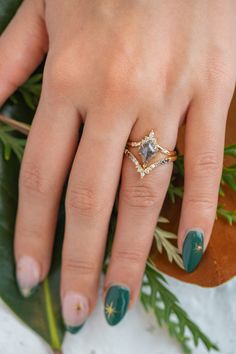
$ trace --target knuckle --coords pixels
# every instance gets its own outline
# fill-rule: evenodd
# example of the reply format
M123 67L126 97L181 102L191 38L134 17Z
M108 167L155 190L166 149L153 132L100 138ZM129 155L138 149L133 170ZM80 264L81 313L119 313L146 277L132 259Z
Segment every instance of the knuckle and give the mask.
M94 189L87 187L83 186L78 186L77 188L73 188L71 189L67 192L66 201L66 208L71 212L75 211L75 213L84 216L91 217L96 216L96 215L101 213L103 209L103 205L102 204L99 200L98 195Z
M158 206L161 200L161 196L158 192L154 185L150 184L139 184L137 185L128 185L124 187L123 188L122 193L123 199L128 206L135 208L150 208Z
M193 175L204 175L206 174L207 176L211 175L215 175L219 173L222 169L222 163L218 153L214 150L213 151L209 151L202 153L198 154L196 157L195 163L193 166Z
M29 224L31 225L24 225L23 223L19 223L21 224L17 226L17 232L20 236L21 240L27 242L27 244L32 243L30 244L35 244L35 240L36 240L40 242L44 240L45 236L45 234L39 226L40 225ZM37 242L37 246L38 248L38 244Z
M42 196L46 196L50 193L52 192L52 186L49 182L45 177L43 173L40 169L39 167L34 164L26 164L21 170L19 180L19 186L21 190L25 190L29 193L30 192L42 195Z
M124 97L136 97L137 93L140 86L138 83L139 79L137 74L134 69L130 67L130 66L127 62L127 58L120 56L114 60L114 62L109 65L104 76L103 89L104 87L104 93L109 95L110 98L119 96ZM129 80L126 78L129 77Z
M235 87L235 77L234 70L228 65L224 59L220 58L212 58L209 63L207 70L206 80L207 80L208 87L210 91L216 94L218 93L221 95L232 95L234 91Z
M79 80L80 70L80 65L71 59L73 58L70 50L66 49L63 53L52 54L48 56L47 63L45 67L44 78L44 82L52 89L59 91L67 91L73 87L77 84Z
M144 260L145 262L145 257L144 252L140 249L120 249L115 252L114 253L112 257L114 262L115 261L116 261L120 263L129 263L137 265L138 264L143 264Z
M63 260L63 265L65 272L71 273L70 272L79 274L80 275L95 275L98 270L98 268L95 262L88 259L80 259L73 257L65 257Z
M199 195L190 195L187 200L187 204L188 204L190 209L195 208L199 209L197 210L202 210L206 211L207 210L211 211L215 209L216 207L215 199L211 196L198 194Z

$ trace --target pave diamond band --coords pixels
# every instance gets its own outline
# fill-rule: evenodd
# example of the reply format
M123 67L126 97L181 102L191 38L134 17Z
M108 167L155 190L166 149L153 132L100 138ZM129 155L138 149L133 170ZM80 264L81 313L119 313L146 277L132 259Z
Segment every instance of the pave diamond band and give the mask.
M159 166L176 160L177 159L177 155L176 151L169 151L168 149L161 147L158 143L157 139L153 130L151 130L149 134L139 141L128 141L124 152L130 159L134 164L136 168L138 173L140 173L141 178L150 173L154 169ZM137 157L129 150L129 147L138 149L138 153L141 157L142 163L139 162ZM158 154L165 155L161 157L156 161L152 161Z

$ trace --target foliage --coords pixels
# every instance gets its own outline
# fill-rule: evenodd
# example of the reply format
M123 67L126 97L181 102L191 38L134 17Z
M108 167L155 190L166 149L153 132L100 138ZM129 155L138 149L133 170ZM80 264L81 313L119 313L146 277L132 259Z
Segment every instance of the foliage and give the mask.
M7 125L0 124L0 139L2 142L4 146L4 156L5 160L9 160L11 156L12 152L14 152L17 157L19 161L21 161L23 154L26 141L24 138L20 138L16 137L12 134L14 130L13 128Z
M59 292L61 249L63 236L64 224L64 215L63 202L59 212L54 253L50 273L34 295L28 299L24 299L20 294L15 279L15 272L13 252L13 245L14 229L18 195L18 180L20 164L14 153L8 162L4 158L3 149L3 145L0 141L0 267L1 271L0 282L0 295L4 302L13 310L15 314L50 344L53 349L59 350L64 336L65 330L62 319Z
M223 207L225 206L221 204L219 204L217 208L217 215L218 215L226 219L226 221L231 225L234 223L232 222L236 222L236 210L230 211L232 210L227 210Z
M0 253L0 267L1 271L0 284L0 295L6 304L13 310L16 315L48 342L53 349L60 351L65 331L61 315L59 292L61 253L65 219L64 200L66 184L60 206L51 270L48 276L40 286L38 290L31 298L26 300L21 297L16 284L13 254L13 241L18 192L18 177L20 164L25 144L25 139L21 134L16 134L11 127L1 124L0 129ZM191 353L191 343L198 345L199 341L203 342L208 350L214 349L218 350L217 346L190 320L187 314L181 307L175 295L168 289L168 285L164 277L155 268L149 258L147 262L140 298L146 310L153 311L159 324L168 328L169 332L181 345L184 353ZM34 111L37 105L41 89L42 70L40 69L14 94L3 109L10 113L14 112L14 117L18 118L30 119L31 115L27 107ZM176 235L166 232L157 225L154 237L156 241L157 247L160 252L166 251L170 261L175 261L178 265L183 266L177 249L170 241L176 239ZM177 197L183 198L183 185L176 185L176 176L184 177L184 157L180 154L174 165L175 171L168 192L173 204ZM22 0L0 0L0 33L14 14ZM114 235L117 216L116 202L111 217L107 247L104 262L104 270L106 269ZM225 184L235 190L235 165L225 167L222 174L221 193ZM224 217L231 223L235 221L235 212L226 211L223 206L218 205L218 215ZM236 145L232 145L225 148L225 154L236 158ZM167 222L165 218L160 218L159 222ZM19 110L19 104L23 106L23 111Z
M166 326L171 336L175 337L180 344L184 353L188 354L192 353L191 343L193 342L196 347L198 346L200 341L204 344L208 351L213 350L219 351L218 347L201 331L201 330L189 317L185 310L181 307L177 298L166 286L166 281L162 274L157 271L150 261L148 262L146 267L145 276L143 281L141 294L140 298L146 311L153 311L157 321L160 326Z
M140 296L142 302L145 308L154 312L158 322L161 326L166 325L171 335L174 336L181 345L184 353L191 353L191 346L192 340L197 346L200 339L209 350L218 348L203 333L196 324L189 319L187 314L180 306L176 297L168 288L164 277L148 261L146 266L145 275ZM11 280L15 287L15 292L15 297L11 297L12 303L7 298L8 291L5 291L1 295L5 301L21 318L33 328L55 349L59 349L64 335L64 327L61 318L57 318L57 314L53 308L53 305L60 308L60 300L56 291L59 287L59 282L60 272L58 268L56 274L56 278L53 270L50 272L49 277L54 277L55 284L50 288L48 277L37 292L30 300L27 300L27 306L30 306L32 315L35 310L35 301L42 306L40 309L45 308L45 313L40 327L33 323L31 318L25 318L19 308L22 309L22 304L18 308L19 302L25 300L19 299L13 273ZM166 251L169 261L175 261L182 269L183 265L178 249L170 242L178 237L177 236L162 229L157 225L154 235L158 251L161 252ZM14 152L19 159L22 157L25 141L22 137L18 138L13 135L13 128L1 124L0 131L0 138L4 144L4 157L9 160L10 156L9 150ZM22 98L31 109L38 99L39 89L35 91L31 89L31 85L39 84L37 79L28 82L25 86L32 95L27 96L23 95L21 90ZM174 186L175 174L170 185L169 194L173 202L175 202L175 197L182 197L183 193L183 186ZM111 220L108 244L110 243L109 249L111 249L112 241L116 224L117 212L113 212ZM218 215L224 217L231 223L236 220L232 212L226 211L222 206L218 206ZM181 155L178 163L176 162L175 167L181 177L184 175L184 159ZM58 227L59 238L62 238L63 232L63 227ZM233 154L235 150L228 146L226 152ZM227 168L227 174L234 173L234 169ZM165 218L160 218L159 223L168 222ZM185 329L189 329L192 339L187 335ZM56 248L59 253L61 252L60 246L56 244ZM7 290L4 284L5 278L2 276L3 288ZM150 295L145 291L149 285ZM107 257L105 258L104 269L106 268ZM44 335L46 327L48 335ZM13 222L13 218L11 218L11 225ZM14 293L11 288L11 295ZM11 258L11 263L15 262ZM12 102L16 103L14 98ZM44 324L42 331L42 323Z
M177 161L174 162L175 168L175 172L172 177L168 190L168 194L172 202L175 203L177 197L182 198L184 189L183 183L184 181L184 156L179 154ZM223 166L222 173L221 181L219 189L219 195L223 197L225 196L224 187L226 185L236 192L236 164L232 164L228 166ZM236 211L232 211L225 209L224 205L220 204L217 209L217 216L221 217L225 219L232 225L233 222L236 222ZM224 156L229 156L236 159L236 144L232 144L224 147ZM176 177L177 175L181 177L182 183L177 185L175 183Z
M39 99L41 91L42 81L42 73L37 73L34 75L19 88L15 94L11 96L11 101L16 105L21 95L26 104L30 109L35 110L38 104Z
M172 243L171 244L170 240L177 240L177 236L173 233L163 230L158 226L155 229L154 233L154 237L156 242L157 250L161 253L163 252L163 248L164 248L167 254L169 262L171 263L174 261L180 268L184 269L182 257L180 256L180 252L176 246ZM158 223L168 223L169 221L165 218L164 217L160 217Z
M15 13L22 0L0 0L0 33L4 30L8 23L11 19Z

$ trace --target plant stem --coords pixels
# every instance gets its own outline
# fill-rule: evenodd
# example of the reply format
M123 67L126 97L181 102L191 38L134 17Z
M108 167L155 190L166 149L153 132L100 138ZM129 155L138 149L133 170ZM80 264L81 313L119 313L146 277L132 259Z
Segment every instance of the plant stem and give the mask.
M17 130L26 135L28 135L28 134L30 130L30 125L29 125L25 123L20 122L11 118L1 115L0 116L0 121L6 124L7 124Z
M43 286L45 302L47 319L48 323L48 327L50 332L51 339L51 343L52 349L53 347L55 352L59 354L61 350L61 345L58 331L57 322L55 316L54 310L53 309L53 305L51 293L48 279L47 276L43 282Z
M63 352L62 351L54 350L53 349L53 353L56 354L63 354Z

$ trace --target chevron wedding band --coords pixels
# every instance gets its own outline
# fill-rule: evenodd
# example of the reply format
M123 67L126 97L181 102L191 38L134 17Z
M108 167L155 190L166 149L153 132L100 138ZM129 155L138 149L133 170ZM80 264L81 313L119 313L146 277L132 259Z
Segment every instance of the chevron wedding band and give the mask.
M160 146L158 143L157 137L152 129L149 134L139 141L128 141L126 145L124 153L134 164L136 168L138 173L140 173L141 178L148 174L156 168L167 163L175 161L177 159L177 155L176 151L171 151L167 149ZM138 153L141 157L142 162L139 162L138 158L131 152L129 148L138 149ZM155 161L156 155L163 155L160 158Z

